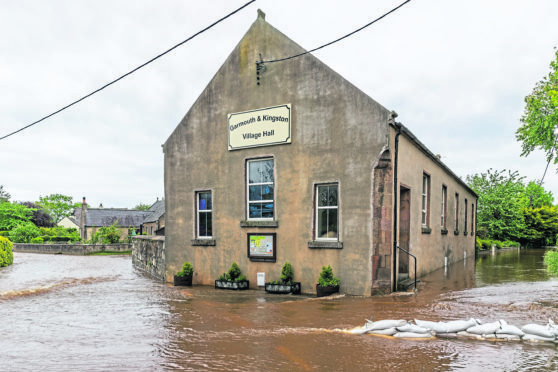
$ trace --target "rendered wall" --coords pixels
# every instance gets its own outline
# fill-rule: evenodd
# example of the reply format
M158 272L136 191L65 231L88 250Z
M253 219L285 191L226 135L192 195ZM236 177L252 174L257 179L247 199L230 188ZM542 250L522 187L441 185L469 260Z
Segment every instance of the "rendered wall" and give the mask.
M304 50L264 21L258 18L164 145L165 161L165 175L167 282L187 259L197 268L194 284L212 285L217 276L227 270L232 262L237 262L250 281L255 284L258 271L266 273L266 280L279 280L282 263L288 261L292 263L297 281L302 281L302 292L315 292L315 284L322 266L330 264L341 281L341 292L367 296L371 293L373 239L372 235L374 166L388 143L387 110L311 55L306 55L287 62L268 64L261 75L260 86L256 84L256 61L261 53L263 59L268 60L300 53ZM292 110L292 144L227 151L227 114L290 103ZM275 162L276 227L260 227L246 222L245 171L246 159L273 157ZM339 183L340 217L339 235L342 249L318 248L320 244L308 244L313 240L314 188L316 183L335 182ZM213 211L214 245L195 245L195 191L211 190L213 194ZM247 256L247 233L275 232L277 236L277 259L275 263L251 262Z

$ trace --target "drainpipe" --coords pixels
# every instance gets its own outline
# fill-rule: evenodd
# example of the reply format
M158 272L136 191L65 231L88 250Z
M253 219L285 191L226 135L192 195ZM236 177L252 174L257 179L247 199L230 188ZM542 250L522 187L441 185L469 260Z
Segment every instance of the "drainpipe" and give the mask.
M398 157L399 137L401 133L401 124L394 121L398 114L392 111L390 120L391 120L395 127L396 131L394 149L395 154L394 155L394 199L393 214L394 218L393 225L393 253L392 292L395 292L397 289L397 265L398 243L398 235L397 233L398 225L397 221L398 217L398 195L399 191L398 182Z

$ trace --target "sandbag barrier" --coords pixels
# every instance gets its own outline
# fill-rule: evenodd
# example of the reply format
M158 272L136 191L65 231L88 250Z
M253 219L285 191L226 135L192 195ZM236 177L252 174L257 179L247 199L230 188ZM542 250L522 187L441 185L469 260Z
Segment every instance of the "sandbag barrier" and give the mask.
M414 319L414 325L411 321L403 320L393 320L389 319L376 321L372 321L372 317L361 327L356 327L348 332L355 334L368 334L410 339L432 339L438 337L472 339L494 341L523 341L535 343L540 342L549 342L558 344L558 327L550 318L546 325L532 324L526 324L521 329L502 320L488 323L481 323L478 319L459 320L444 322L437 322Z

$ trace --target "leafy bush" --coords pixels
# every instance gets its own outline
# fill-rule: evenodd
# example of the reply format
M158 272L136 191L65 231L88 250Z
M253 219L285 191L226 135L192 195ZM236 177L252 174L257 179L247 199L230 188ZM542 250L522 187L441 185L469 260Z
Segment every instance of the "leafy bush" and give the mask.
M120 242L120 232L115 222L113 225L99 228L99 230L92 236L91 243L96 244L98 241L102 244L114 244Z
M19 243L29 243L34 238L40 236L40 230L34 224L29 222L29 223L19 225L11 231L9 237L12 242Z
M0 236L3 237L8 238L9 236L9 231L0 231Z
M476 238L475 245L476 250L481 250L482 248L481 238L480 240L477 236Z
M186 261L183 265L182 270L175 275L178 277L183 277L192 275L194 270L193 266L190 262Z
M283 266L282 268L281 275L281 280L283 284L292 284L292 283L294 279L294 274L293 269L291 264L287 261Z
M242 273L240 268L236 262L233 262L228 272L230 280L232 281L236 281L240 279L237 279L240 277Z
M30 241L30 243L35 244L43 244L44 242L43 238L39 236L38 237L32 238Z
M480 239L479 242L480 240L482 250L486 250L491 249L492 245L492 241L487 239L488 240L484 240Z
M492 242L497 249L499 249L503 248L503 243L497 240L493 240Z
M239 281L246 280L246 276L242 275L240 267L235 263L237 262L233 262L231 266L228 271L228 272L224 273L218 277L218 280L235 281Z
M0 203L0 230L10 231L20 225L31 221L34 210L23 205L9 202Z
M11 241L4 237L0 237L0 267L8 266L12 264L13 262L13 255L12 251L13 245Z
M544 257L544 261L547 266L548 270L555 274L558 274L558 250L548 250L547 252L546 250Z
M509 241L511 240L507 240L502 243L504 247L520 247L520 243L519 242Z
M330 265L326 266L322 266L322 270L319 277L318 281L318 285L322 286L323 287L332 286L336 286L340 284L340 279L334 276L333 271Z

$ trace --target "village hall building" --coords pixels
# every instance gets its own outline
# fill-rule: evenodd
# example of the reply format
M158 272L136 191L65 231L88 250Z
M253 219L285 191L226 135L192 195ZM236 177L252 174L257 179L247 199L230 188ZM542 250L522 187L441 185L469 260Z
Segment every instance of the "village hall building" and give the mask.
M476 194L404 126L396 120L396 114L375 101L311 54L275 63L264 62L305 53L304 49L266 22L264 14L258 10L258 17L164 144L166 281L170 281L186 260L195 267L193 285L210 285L235 262L250 281L250 288L257 288L265 281L280 280L281 267L287 261L293 265L295 280L302 282L302 293L314 293L322 266L330 265L340 281L341 292L352 295L371 295L393 292L401 275L415 275L414 261L405 251L415 256L417 277L475 254Z

